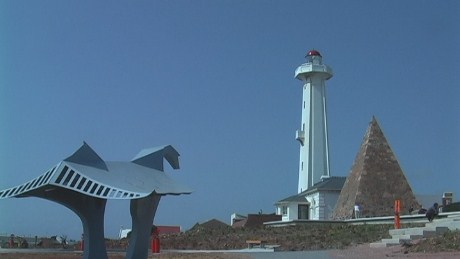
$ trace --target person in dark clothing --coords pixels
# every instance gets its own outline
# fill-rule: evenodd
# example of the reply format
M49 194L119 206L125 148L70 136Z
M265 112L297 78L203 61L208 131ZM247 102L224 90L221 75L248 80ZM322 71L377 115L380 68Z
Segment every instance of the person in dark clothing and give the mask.
M426 214L427 210L425 208L421 208L418 212L418 214Z
M434 218L434 217L438 215L438 209L439 211L438 203L434 203L434 205L428 209L427 213L426 211L426 216L430 223L431 222L432 222Z

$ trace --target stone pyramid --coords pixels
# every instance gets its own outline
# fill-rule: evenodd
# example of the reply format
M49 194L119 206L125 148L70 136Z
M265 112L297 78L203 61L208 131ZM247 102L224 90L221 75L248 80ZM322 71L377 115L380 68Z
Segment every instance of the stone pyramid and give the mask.
M333 219L349 219L353 217L355 203L360 206L361 217L366 217L387 216L394 215L394 203L395 199L401 199L401 214L408 214L411 207L416 210L420 207L402 170L395 155L391 149L375 117L373 117L365 135L359 151L356 157L350 173L340 193L333 215Z

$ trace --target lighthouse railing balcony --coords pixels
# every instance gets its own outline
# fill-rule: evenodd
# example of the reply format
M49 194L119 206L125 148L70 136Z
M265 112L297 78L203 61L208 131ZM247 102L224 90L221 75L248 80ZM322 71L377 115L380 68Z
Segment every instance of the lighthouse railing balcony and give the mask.
M302 130L296 130L296 140L298 140L303 146L305 137L305 132Z
M301 65L295 70L295 75L299 74L300 73L308 72L312 70L312 63L305 63Z
M298 77L302 77L302 78L306 75L301 76L302 74L307 73L322 73L326 74L326 79L330 78L333 74L333 73L332 69L328 66L324 64L318 65L310 63L305 63L301 65L295 70L295 77L299 79L301 79Z

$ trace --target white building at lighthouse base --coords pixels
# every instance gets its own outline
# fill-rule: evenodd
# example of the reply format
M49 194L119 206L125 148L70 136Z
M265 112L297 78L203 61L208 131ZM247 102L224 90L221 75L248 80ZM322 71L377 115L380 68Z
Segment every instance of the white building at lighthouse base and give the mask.
M275 203L276 209L276 214L282 215L282 221L305 220L331 220L333 212L342 188L347 177L330 177L328 178L324 178L305 191L281 200Z

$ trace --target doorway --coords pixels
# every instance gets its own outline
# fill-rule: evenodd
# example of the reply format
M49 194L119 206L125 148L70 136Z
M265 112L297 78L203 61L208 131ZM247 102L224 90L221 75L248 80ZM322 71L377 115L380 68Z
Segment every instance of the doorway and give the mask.
M309 205L298 205L298 219L309 219L308 210L309 212Z

